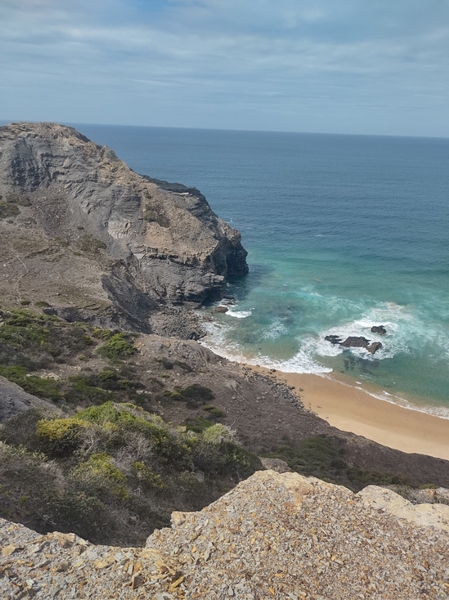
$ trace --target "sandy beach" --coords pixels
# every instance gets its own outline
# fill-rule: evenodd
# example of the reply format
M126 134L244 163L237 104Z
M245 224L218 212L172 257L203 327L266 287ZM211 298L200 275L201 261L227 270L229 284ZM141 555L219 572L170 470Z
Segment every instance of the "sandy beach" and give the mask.
M375 441L386 446L410 453L419 453L449 460L449 419L440 418L417 410L413 410L376 398L367 391L355 386L353 382L347 381L343 378L335 375L323 377L316 375L289 373L274 371L260 367L250 367L267 376L273 377L294 387L293 391L299 395L305 407L311 410L340 430L349 431Z

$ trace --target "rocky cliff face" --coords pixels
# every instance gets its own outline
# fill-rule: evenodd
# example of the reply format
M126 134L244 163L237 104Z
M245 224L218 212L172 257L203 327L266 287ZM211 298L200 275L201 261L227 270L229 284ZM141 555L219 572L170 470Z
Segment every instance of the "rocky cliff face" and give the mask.
M117 548L93 545L72 534L53 533L42 536L23 527L0 519L1 568L0 591L5 598L107 598L172 600L176 598L218 600L233 598L256 600L268 598L293 600L308 599L344 600L357 598L374 600L447 599L449 592L449 572L447 568L447 552L449 541L449 506L431 505L414 506L390 492L372 486L356 495L345 488L291 473L277 474L272 471L260 471L214 503L197 513L172 513L172 528L154 532L148 539L146 548Z
M239 233L215 215L204 197L198 190L137 175L108 148L96 145L70 127L46 123L35 124L17 123L0 128L0 225L8 263L15 263L16 277L12 271L6 288L20 298L28 289L45 295L58 294L63 298L50 298L52 304L64 304L65 295L69 303L85 310L93 304L104 309L109 301L124 314L140 320L143 314L160 304L201 303L209 298L223 293L227 275L244 275L248 270L245 251L241 244ZM50 270L35 261L52 262Z

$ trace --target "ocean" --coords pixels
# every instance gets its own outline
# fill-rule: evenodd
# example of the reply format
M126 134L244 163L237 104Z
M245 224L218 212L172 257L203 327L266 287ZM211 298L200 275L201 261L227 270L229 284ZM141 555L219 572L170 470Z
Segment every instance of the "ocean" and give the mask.
M204 308L209 335L204 342L221 355L290 372L346 375L357 385L364 385L385 399L449 417L449 139L441 139L203 130L87 125L75 126L96 143L108 145L138 173L199 188L206 197L215 213L241 231L243 244L248 251L249 275L229 282L228 293L237 300L226 314L217 314L213 306ZM344 349L325 340L325 335L362 336L383 345L373 356L364 349ZM388 333L382 336L370 332L373 325L383 325Z

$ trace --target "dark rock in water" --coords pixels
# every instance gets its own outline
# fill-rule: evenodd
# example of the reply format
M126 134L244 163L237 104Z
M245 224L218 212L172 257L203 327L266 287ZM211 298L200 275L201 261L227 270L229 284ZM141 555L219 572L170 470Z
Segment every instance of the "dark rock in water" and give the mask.
M378 326L372 326L371 328L371 332L376 333L380 335L385 335L386 333L386 328L382 325Z
M219 313L225 313L229 311L228 307L219 305L221 306L217 306L214 310L214 312Z
M335 345L336 344L340 344L341 342L341 337L340 337L336 335L327 335L326 337L325 335L325 340Z
M341 342L341 346L346 347L358 347L367 348L370 342L365 337L361 336L358 337L354 336L350 336L343 342Z
M378 342L372 342L367 348L367 349L371 354L375 354L376 351L382 348L382 343Z

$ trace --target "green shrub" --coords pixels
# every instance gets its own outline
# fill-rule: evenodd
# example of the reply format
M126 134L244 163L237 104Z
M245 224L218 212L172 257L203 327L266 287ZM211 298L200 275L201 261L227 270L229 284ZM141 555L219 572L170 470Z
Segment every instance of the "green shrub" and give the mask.
M215 444L219 444L223 442L234 442L236 434L228 427L224 425L220 424L215 424L210 427L206 428L203 433L203 438L206 443Z
M186 406L193 409L209 402L215 398L213 392L208 388L199 384L194 384L185 388L176 387L172 392L167 391L164 395L173 400L186 402Z
M87 493L97 495L101 498L110 495L122 501L128 500L129 492L126 486L126 476L113 464L110 456L104 453L98 454L93 454L87 461L80 464L72 470L72 476L79 485L84 488Z
M196 433L201 433L215 424L212 421L198 417L193 417L191 418L187 418L184 422L187 431L192 431Z
M65 397L68 402L72 404L99 404L110 400L110 393L96 386L92 385L89 377L79 375L69 377L69 387L65 394Z
M49 378L43 378L28 374L25 367L18 365L12 366L0 366L0 375L22 387L27 392L42 398L47 398L57 402L63 398L59 382Z
M149 208L145 208L143 214L143 219L148 222L155 222L160 226L164 228L169 228L170 224L168 217L159 210Z
M138 351L134 345L128 341L126 333L114 333L104 345L99 348L97 352L102 356L111 359L123 358L131 356Z
M144 488L145 489L163 490L166 487L160 475L154 472L152 468L148 466L142 461L135 461L133 464L133 475Z
M335 438L322 435L303 439L297 447L289 446L281 446L264 456L279 458L285 460L291 469L303 475L312 475L329 482L345 485L354 491L358 491L368 485L408 484L408 480L402 476L387 472L378 472L354 467L344 460L344 448L341 441Z
M8 193L5 198L6 198L6 202L10 204L15 204L26 207L31 205L31 203L28 197L18 194L12 193Z
M136 416L140 410L133 405L115 405L111 401L99 406L90 407L78 413L77 418L101 425L108 423L116 425L121 432L122 436L122 443L125 443L127 435L139 433L143 435L150 443L155 452L162 457L168 460L175 460L180 458L183 454L184 450L178 442L170 433L162 420L154 422L148 418L144 418L144 416ZM141 410L141 414L149 415Z
M39 421L36 426L36 433L42 444L42 449L51 456L66 456L70 455L80 446L81 434L86 427L86 423L80 419L73 417L70 418L45 419Z
M110 338L115 334L112 330L99 328L95 328L92 332L93 336L99 339L106 339L106 340Z
M105 243L89 234L84 234L77 242L78 247L81 251L89 253L95 254L99 252L99 250L106 249L107 247Z
M226 417L226 413L220 409L211 405L206 405L208 406L203 406L203 410L207 412L210 418L214 419L215 420Z

